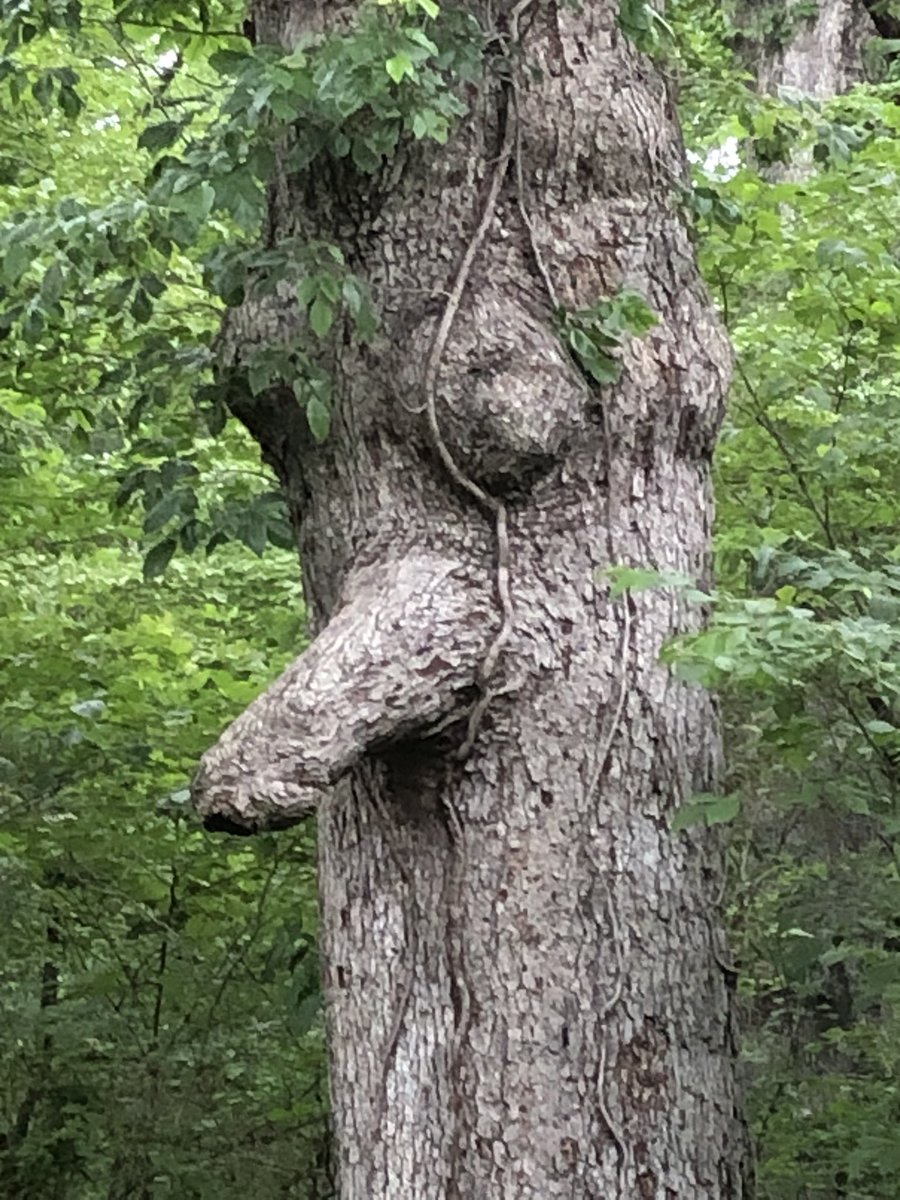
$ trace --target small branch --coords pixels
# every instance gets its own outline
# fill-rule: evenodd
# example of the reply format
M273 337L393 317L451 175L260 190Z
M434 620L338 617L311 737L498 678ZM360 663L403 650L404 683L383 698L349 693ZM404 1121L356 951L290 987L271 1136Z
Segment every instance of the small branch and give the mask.
M754 405L753 414L757 422L774 441L811 512L819 525L830 549L836 549L835 540L826 514L822 512L811 491L800 466L796 461L786 440L765 411L757 392L747 375L746 371L738 357L736 365L738 375Z

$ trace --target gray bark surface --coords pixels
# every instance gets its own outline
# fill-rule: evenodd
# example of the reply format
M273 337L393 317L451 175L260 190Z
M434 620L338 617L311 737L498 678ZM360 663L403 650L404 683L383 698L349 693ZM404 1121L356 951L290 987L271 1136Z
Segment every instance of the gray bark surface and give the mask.
M522 13L515 87L489 75L446 147L410 142L374 179L336 161L272 184L271 236L334 240L373 289L383 321L376 343L362 348L338 329L321 358L337 382L331 437L315 447L288 392L233 403L280 477L294 513L316 641L204 756L195 801L213 825L250 830L277 827L318 810L323 953L342 1200L607 1200L747 1196L735 1078L733 984L715 910L721 884L718 850L702 833L671 834L672 810L716 781L717 733L711 698L677 683L657 662L663 640L699 618L666 589L614 599L602 569L621 563L707 575L711 511L709 464L728 374L729 353L700 282L676 196L685 171L679 132L663 82L617 29L615 2L594 0L579 7L536 2ZM639 290L660 317L656 329L625 347L621 383L598 391L581 376L553 329L550 295L575 309L625 286ZM290 305L249 302L229 316L225 356L238 363L262 343L307 336ZM433 410L445 454L486 503L455 479L428 425L428 369L460 264L487 217L433 380ZM311 10L284 1L257 7L262 36L290 44ZM491 8L500 33L510 32L508 7ZM346 20L337 6L317 20Z
M765 53L756 65L759 91L773 95L783 88L822 101L845 92L865 78L864 63L865 46L877 32L869 11L871 5L859 0L819 0L817 16L802 21L788 45Z

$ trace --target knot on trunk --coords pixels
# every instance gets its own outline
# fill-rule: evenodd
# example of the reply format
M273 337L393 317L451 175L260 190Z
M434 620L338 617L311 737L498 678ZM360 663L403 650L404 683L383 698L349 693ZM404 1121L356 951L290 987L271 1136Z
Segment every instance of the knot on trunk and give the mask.
M575 437L590 427L587 415L591 392L543 314L533 314L511 295L495 287L486 287L468 294L455 318L441 361L436 393L438 423L447 448L465 475L496 496L528 488L552 469L568 451ZM400 371L401 394L407 410L418 411L422 400L421 356L409 355ZM412 333L412 345L427 347L434 337L437 318L425 317Z

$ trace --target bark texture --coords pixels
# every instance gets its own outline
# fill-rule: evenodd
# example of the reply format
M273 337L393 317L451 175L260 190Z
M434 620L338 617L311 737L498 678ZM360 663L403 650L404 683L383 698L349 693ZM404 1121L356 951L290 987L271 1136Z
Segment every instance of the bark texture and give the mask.
M281 478L295 517L316 641L205 755L194 794L211 824L247 830L280 826L318 809L324 966L342 1200L575 1200L747 1196L734 1070L733 987L715 911L720 885L718 853L702 834L672 835L671 812L694 791L714 787L718 740L710 698L676 683L656 661L664 639L698 619L671 593L655 590L616 600L600 572L615 563L706 574L711 510L708 468L728 373L728 350L700 282L677 200L685 164L677 124L662 80L617 29L615 0L535 4L470 6L501 49L518 29L520 44L466 96L471 108L445 147L409 142L375 177L358 175L342 160L273 181L270 236L334 241L373 288L383 322L377 343L361 348L338 329L322 359L337 381L332 435L315 447L291 396L278 390L233 404ZM626 346L621 384L599 391L583 378L553 330L551 300L578 309L625 285L640 291L660 317L657 328ZM226 331L227 360L239 364L260 344L307 336L290 303L267 300L233 312ZM254 12L260 37L289 44L298 31L350 19L348 11L266 0ZM479 228L483 229L438 363L435 336Z
M817 16L801 20L794 35L786 46L766 51L755 64L760 92L773 94L783 88L820 100L826 100L847 90L865 79L864 54L866 45L878 32L870 10L874 7L873 0L819 0Z

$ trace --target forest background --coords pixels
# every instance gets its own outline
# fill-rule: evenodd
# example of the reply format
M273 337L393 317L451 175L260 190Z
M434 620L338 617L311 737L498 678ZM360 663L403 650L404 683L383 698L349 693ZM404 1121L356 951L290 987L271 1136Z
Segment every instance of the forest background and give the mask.
M202 834L188 804L188 781L202 751L302 647L306 630L293 540L274 481L211 385L211 343L260 224L264 163L215 158L216 137L236 133L234 89L249 50L238 6L54 1L0 6L6 44L0 59L0 335L0 861L0 1194L19 1200L250 1196L323 1200L332 1193L325 1052L318 987L314 829L233 841ZM721 795L697 797L676 819L727 828L730 867L724 896L743 1015L746 1084L762 1198L900 1198L900 949L897 792L900 779L900 406L897 402L900 316L900 34L870 38L863 81L829 99L761 93L754 67L790 43L818 5L675 0L662 16L639 0L621 0L620 22L676 87L695 180L685 194L703 270L737 349L736 376L717 459L716 589L707 630L666 650L672 669L722 695L727 764ZM341 303L366 318L366 301L324 249L310 264L305 304L326 331ZM327 437L328 397L313 385L299 397L316 436ZM694 587L633 568L619 575L620 587ZM385 87L414 77L417 63L396 53L386 62ZM426 105L416 136L444 137L448 115ZM172 185L170 160L203 168Z

